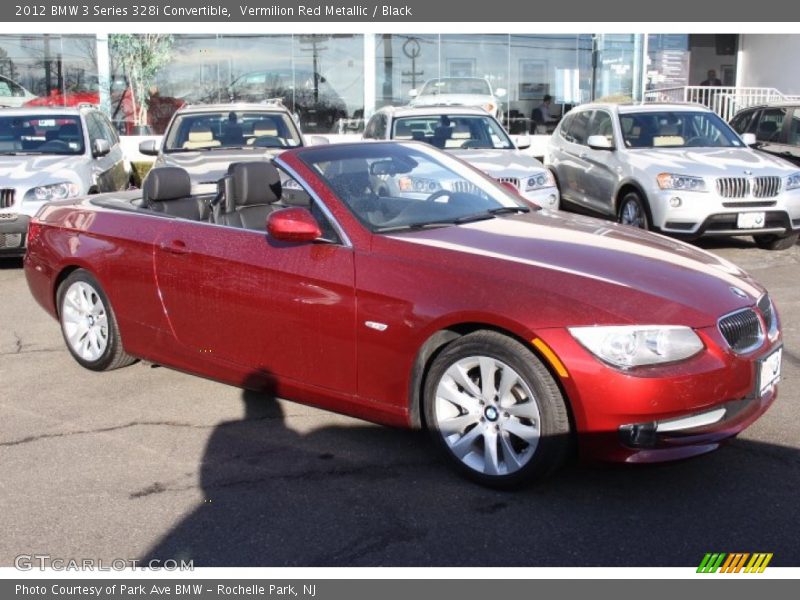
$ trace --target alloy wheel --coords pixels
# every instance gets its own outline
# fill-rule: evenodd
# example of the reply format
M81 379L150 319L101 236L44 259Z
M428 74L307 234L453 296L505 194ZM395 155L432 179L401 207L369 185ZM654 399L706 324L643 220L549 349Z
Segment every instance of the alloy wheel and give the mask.
M99 360L103 355L109 343L108 320L106 308L98 292L90 285L83 281L75 281L67 289L64 295L61 312L61 318L65 337L72 350L85 361L93 362Z

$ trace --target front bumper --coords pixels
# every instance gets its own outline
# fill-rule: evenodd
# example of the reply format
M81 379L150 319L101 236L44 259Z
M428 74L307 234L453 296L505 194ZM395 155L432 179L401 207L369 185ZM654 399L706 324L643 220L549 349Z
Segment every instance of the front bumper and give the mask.
M785 191L774 197L768 198L725 198L712 191L703 193L672 190L651 190L648 194L654 226L662 232L688 238L715 236L756 235L766 234L784 236L800 230L800 190ZM739 227L737 220L740 213L763 213L765 219L756 227Z
M21 214L1 212L0 215L0 256L16 256L25 254L25 246L28 224L30 220L29 216Z
M540 337L555 353L566 367L569 376L559 378L570 403L576 429L580 456L584 459L620 462L657 462L689 457L714 450L726 439L738 434L762 415L777 398L777 385L759 395L757 362L781 346L781 340L765 341L761 347L747 354L737 354L731 351L715 326L696 330L706 349L688 360L677 363L641 368L628 372L609 367L583 348L566 330L556 329L541 332Z

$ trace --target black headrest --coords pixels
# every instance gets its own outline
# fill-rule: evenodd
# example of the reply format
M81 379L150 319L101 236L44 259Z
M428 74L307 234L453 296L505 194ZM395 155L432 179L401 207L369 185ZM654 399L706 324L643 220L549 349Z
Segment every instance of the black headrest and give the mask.
M279 200L282 192L280 178L278 171L271 163L264 161L232 163L229 168L233 181L234 205L238 206L270 204Z
M59 137L63 138L74 137L78 138L79 134L79 129L77 124L73 123L67 123L69 124L62 125L59 130Z
M191 182L190 177L187 171L179 167L157 167L150 170L143 184L143 194L145 202L163 202L187 197L191 195Z

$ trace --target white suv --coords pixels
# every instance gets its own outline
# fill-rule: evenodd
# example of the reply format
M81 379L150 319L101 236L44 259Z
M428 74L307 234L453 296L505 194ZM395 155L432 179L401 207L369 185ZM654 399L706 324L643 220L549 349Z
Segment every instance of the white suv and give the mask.
M562 202L613 218L622 223L691 239L706 236L752 235L759 247L773 250L789 248L796 243L800 229L800 170L789 162L748 148L750 133L740 138L718 115L703 106L684 104L591 104L578 107L567 114L551 138L544 161L558 181Z

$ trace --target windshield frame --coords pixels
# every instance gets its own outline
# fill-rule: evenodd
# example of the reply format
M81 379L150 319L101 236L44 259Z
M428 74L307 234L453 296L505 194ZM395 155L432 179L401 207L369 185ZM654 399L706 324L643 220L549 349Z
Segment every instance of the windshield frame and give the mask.
M618 122L621 139L626 150L662 150L696 148L747 148L736 132L720 117L716 113L702 109L692 110L678 110L664 109L662 110L654 110L628 111L618 113ZM657 129L651 133L653 141L658 137L679 137L683 140L683 144L638 144L639 139L630 137L630 131L626 132L622 122L625 118L636 119L654 119L658 121L665 119L673 119L687 121L691 119L705 118L721 133L717 140L725 140L725 144L687 144L686 142L696 138L685 138L681 135L656 135L663 130Z

